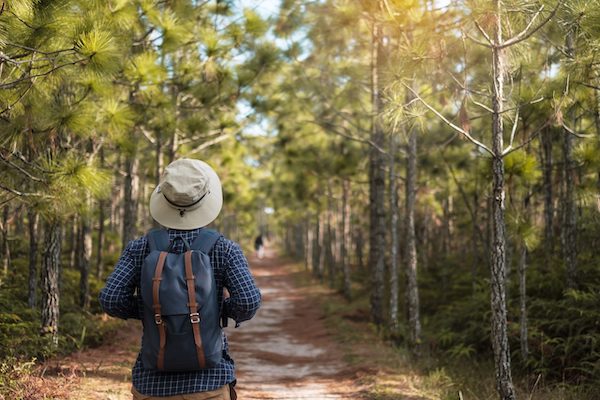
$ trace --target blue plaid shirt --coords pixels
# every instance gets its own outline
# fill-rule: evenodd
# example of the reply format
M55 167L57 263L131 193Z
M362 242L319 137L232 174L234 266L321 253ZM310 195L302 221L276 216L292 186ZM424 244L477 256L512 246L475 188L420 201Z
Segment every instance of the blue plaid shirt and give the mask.
M247 261L238 244L221 236L217 241L209 254L219 295L218 303L221 304L223 287L228 289L230 296L223 304L225 315L236 321L236 327L242 322L253 317L260 305L261 295L249 270ZM144 395L160 397L209 391L214 390L235 380L234 360L229 356L227 338L223 332L223 359L217 367L200 371L186 372L161 372L144 368L141 362L141 353L137 358L132 371L132 383L136 390ZM145 236L129 243L124 250L114 270L107 280L106 285L100 292L99 299L103 308L109 315L124 319L132 318L141 320L144 306L141 297L137 295L143 262L149 251ZM169 236L171 240L178 236L182 236L191 244L201 229L183 231L169 229ZM183 243L177 240L172 251L178 253L183 252Z

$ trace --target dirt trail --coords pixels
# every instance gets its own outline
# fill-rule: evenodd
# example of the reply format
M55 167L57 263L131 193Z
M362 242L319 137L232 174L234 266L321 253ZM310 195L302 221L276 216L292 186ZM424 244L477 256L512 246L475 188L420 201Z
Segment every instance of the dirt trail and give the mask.
M254 399L360 399L359 388L352 382L356 375L343 361L335 342L325 329L320 308L303 293L303 289L295 287L293 274L272 252L268 252L263 260L250 258L251 268L263 295L263 304L256 317L235 330L232 325L226 329L230 344L232 357L236 360L239 400ZM139 348L141 325L139 321L130 321L111 343L95 349L89 349L49 363L45 367L44 378L51 384L69 386L69 400L130 400L130 370Z
M237 329L229 329L231 353L236 361L240 399L358 399L358 388L352 383L355 373L345 365L334 341L325 328L321 310L301 289L294 286L293 275L272 253L268 253L264 260L251 259L252 272L263 295L263 303L256 317Z

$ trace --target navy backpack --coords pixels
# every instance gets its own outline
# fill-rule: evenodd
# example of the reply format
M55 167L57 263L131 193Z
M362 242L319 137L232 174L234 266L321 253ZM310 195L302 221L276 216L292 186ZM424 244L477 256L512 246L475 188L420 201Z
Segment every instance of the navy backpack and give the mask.
M190 244L182 236L170 241L167 229L151 230L147 235L150 252L144 261L141 273L140 291L144 306L143 318L142 361L144 368L163 371L192 371L215 367L220 362L222 355L222 336L217 291L213 271L208 253L221 235L214 230L202 229L196 239ZM184 253L172 253L173 247L177 240L183 241Z

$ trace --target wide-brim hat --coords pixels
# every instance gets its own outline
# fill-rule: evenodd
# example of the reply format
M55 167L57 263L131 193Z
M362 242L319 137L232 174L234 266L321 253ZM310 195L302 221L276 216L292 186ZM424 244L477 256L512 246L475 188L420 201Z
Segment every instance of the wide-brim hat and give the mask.
M223 202L222 188L220 180L215 171L205 162L194 159L183 158L173 162L166 167L159 184L151 195L149 207L151 216L161 225L168 228L187 230L194 229L206 226L216 219L221 210Z

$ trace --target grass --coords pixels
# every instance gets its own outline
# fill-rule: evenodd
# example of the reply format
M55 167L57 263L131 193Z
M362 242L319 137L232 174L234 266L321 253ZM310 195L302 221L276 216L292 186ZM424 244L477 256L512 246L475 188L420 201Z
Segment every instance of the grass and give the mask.
M473 356L454 359L440 355L427 355L418 360L413 359L405 348L396 346L370 322L369 305L369 297L363 286L356 282L353 287L354 300L348 302L339 293L316 280L301 264L290 263L290 271L294 273L296 284L305 289L306 293L321 305L325 315L325 322L331 333L335 336L344 355L344 360L357 370L358 384L364 388L365 398L372 400L489 400L498 399L495 384L494 372L492 360L479 361ZM600 398L600 394L597 389L556 383L545 383L541 377L535 376L513 376L518 400L596 400Z
M289 270L294 272L296 284L304 289L307 295L319 303L324 311L326 326L336 339L343 354L344 360L357 371L357 384L364 389L363 394L367 399L376 400L444 400L454 398L450 394L454 385L444 369L434 369L430 371L423 371L412 361L410 355L403 348L392 346L369 320L369 311L368 295L357 285L353 288L356 296L352 302L346 301L341 295L321 284L305 271L303 265L291 264Z

